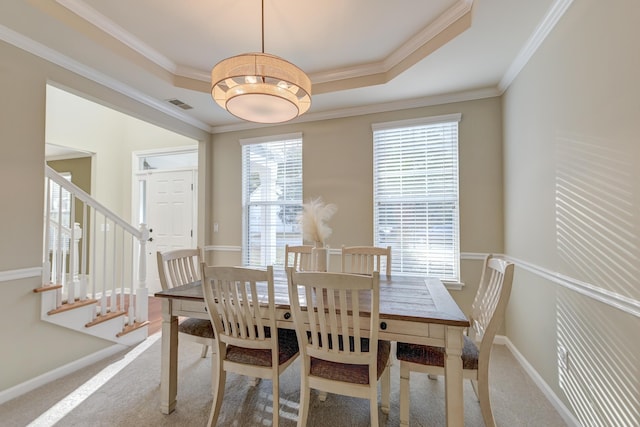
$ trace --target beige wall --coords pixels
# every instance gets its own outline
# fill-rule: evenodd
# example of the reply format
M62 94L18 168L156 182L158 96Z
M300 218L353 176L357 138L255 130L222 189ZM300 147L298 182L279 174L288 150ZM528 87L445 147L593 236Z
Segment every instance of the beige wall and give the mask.
M463 254L503 252L519 260L505 329L509 339L548 385L585 424L626 425L614 417L627 416L627 425L640 425L639 319L640 197L640 107L638 40L640 36L640 4L634 0L572 2L572 6L502 98L497 98L214 135L210 135L0 42L0 89L10 103L0 104L0 175L21 186L2 186L2 199L14 201L0 208L2 231L0 272L36 267L41 264L46 81L78 91L117 109L201 142L201 158L206 170L200 174L200 243L213 247L241 247L240 138L302 131L304 140L304 198L320 196L340 209L331 222L334 232L328 242L330 246L372 242L371 209L372 123L461 112L460 147L461 250ZM21 326L0 328L1 341L12 343L0 352L0 364L12 367L0 376L0 391L106 347L107 343L39 321L39 300L30 291L39 285L39 277L0 281L0 324ZM479 276L479 261L463 259L461 276L467 287L453 295L467 310ZM213 250L208 259L215 263L240 263L240 252ZM569 351L569 371L560 373L557 356L559 346ZM212 222L219 223L219 233L210 232Z
M121 111L156 124L162 124L165 128L200 141L208 141L209 134L180 122L161 113L2 42L0 43L0 90L10 102L0 103L0 174L3 184L0 188L0 196L11 203L3 203L0 212L1 235L0 244L0 304L0 339L3 344L0 353L0 364L3 368L0 377L0 390L4 390L84 357L111 345L110 343L40 321L40 298L32 290L42 285L39 270L42 264L42 223L44 192L44 155L47 82L51 81L105 102ZM16 274L22 278L11 278Z
M507 333L511 341L584 425L640 425L640 284L640 115L640 57L638 53L640 3L634 0L599 1L587 0L574 3L504 96L505 188L505 245L508 254L530 264L528 269L518 268L508 312ZM558 347L569 351L569 371L559 370ZM559 278L553 281L543 277L545 273Z
M455 113L462 113L459 128L461 252L503 252L502 215L502 140L501 103L499 97L480 100L338 119L288 125L214 135L212 154L213 173L210 192L213 196L211 222L219 223L219 232L210 234L209 245L239 248L242 244L241 151L239 139L259 136L303 132L303 191L305 200L320 196L328 203L335 203L339 209L329 223L333 231L326 244L337 249L344 245L373 244L373 186L373 161L372 124L382 122ZM479 277L478 261L462 261L462 280L469 285L456 295L464 309L468 307ZM209 261L218 264L241 264L240 251L215 250L209 252ZM339 269L339 258L334 255L329 266L331 270Z
M52 86L47 86L46 142L93 153L95 185L91 194L104 205L125 219L131 222L132 160L132 153L136 151L191 146L199 144L197 140L143 121L108 107Z

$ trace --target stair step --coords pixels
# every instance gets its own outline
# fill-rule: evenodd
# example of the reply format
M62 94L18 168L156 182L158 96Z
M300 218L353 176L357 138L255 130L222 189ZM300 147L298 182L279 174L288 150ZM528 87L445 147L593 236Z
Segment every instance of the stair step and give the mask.
M116 334L116 337L121 337L129 333L148 325L151 322L147 321L143 321L145 322L136 322L135 321L133 325L126 325L123 329L123 331Z
M97 303L98 301L95 299L87 299L85 300L77 300L72 303L66 303L55 309L48 311L46 314L51 315L72 310L81 307Z
M46 284L39 288L33 289L34 294L35 293L38 293L45 292L62 288L62 285L58 284Z
M104 315L99 315L93 320L92 321L85 324L85 327L91 327L99 324L109 320L120 316L123 316L127 313L124 311L116 311L114 312L109 312Z

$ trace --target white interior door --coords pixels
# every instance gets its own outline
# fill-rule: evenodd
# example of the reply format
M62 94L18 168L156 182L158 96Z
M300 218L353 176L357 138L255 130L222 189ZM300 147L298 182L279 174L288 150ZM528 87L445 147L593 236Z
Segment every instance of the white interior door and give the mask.
M151 295L155 292L161 290L157 268L156 251L164 251L183 248L195 248L193 231L195 227L194 220L195 206L194 173L190 170L184 171L155 171L146 177L146 213L147 225L150 231L150 240L147 244L147 285Z

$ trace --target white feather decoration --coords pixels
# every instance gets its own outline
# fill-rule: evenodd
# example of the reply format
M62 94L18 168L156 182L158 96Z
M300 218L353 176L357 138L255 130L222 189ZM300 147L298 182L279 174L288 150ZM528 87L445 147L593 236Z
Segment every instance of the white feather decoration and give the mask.
M334 204L324 204L321 198L316 198L302 205L303 209L298 219L302 229L304 240L312 242L319 242L324 246L325 240L331 235L332 229L325 223L337 212L337 206Z

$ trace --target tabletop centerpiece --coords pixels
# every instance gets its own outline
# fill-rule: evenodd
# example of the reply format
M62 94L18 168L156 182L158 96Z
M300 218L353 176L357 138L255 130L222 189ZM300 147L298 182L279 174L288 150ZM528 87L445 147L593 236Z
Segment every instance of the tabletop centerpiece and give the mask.
M327 238L331 235L332 229L327 225L327 221L331 219L337 210L337 206L331 203L325 204L321 198L315 198L302 205L302 211L298 217L298 221L301 227L304 241L314 242L314 247L312 251L312 268L316 271L327 271L328 263L328 247L325 243Z

